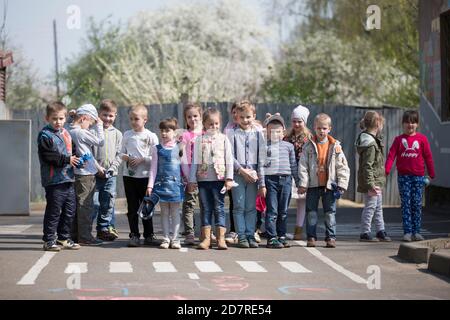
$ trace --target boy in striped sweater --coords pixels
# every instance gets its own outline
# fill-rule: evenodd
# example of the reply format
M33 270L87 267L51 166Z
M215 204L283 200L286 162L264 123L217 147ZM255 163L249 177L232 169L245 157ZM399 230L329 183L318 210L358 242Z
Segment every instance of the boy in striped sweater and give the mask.
M265 179L265 183L267 191L266 200L266 212L265 227L268 237L267 248L286 248L291 246L286 238L287 220L287 215L289 204L291 198L292 182L293 177L297 187L299 187L299 179L294 147L290 142L283 141L285 126L284 120L280 115L276 114L269 117L265 120L264 125L267 129L267 153L266 162L264 166Z

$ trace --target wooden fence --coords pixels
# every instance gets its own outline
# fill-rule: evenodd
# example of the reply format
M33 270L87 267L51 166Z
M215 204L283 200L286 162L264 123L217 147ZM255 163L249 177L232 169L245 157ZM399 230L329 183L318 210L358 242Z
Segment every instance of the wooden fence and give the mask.
M356 188L358 160L354 143L359 131L359 122L368 108L364 107L336 105L337 106L308 106L311 112L308 122L308 127L312 128L313 120L318 113L325 112L331 116L333 123L331 135L341 141L346 156L351 170L351 176L348 190L343 198L359 202L363 201L360 193L356 193ZM37 134L45 124L45 110L12 110L12 119L32 119L32 143L31 180L31 201L45 200L45 193L40 183L40 176L39 161L37 153ZM148 105L149 117L146 127L159 135L158 125L160 120L170 117L174 117L182 121L182 107L178 104L168 104L164 105ZM404 109L388 107L370 108L382 113L386 119L384 132L386 148L386 153L395 136L401 134L401 117ZM288 125L291 119L291 113L296 105L280 104L257 104L257 119L262 120L267 112L273 113L278 112L282 115ZM383 201L383 205L400 205L400 200L397 186L396 171L388 177ZM122 132L129 130L128 113L129 107L120 107L115 125ZM205 107L215 107L222 111L224 125L228 122L230 103L205 103ZM118 197L125 197L121 175L118 177Z

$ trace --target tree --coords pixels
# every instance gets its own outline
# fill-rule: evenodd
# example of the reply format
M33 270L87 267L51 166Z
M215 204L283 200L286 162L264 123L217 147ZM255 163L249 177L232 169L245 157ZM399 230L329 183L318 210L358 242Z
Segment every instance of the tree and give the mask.
M386 0L305 0L301 2L290 0L271 0L268 4L277 3L284 8L285 16L300 16L304 18L291 33L290 41L285 45L289 48L285 49L273 74L279 82L285 77L292 77L291 73L286 69L286 65L296 60L295 56L291 57L285 53L295 51L288 49L294 47L294 43L298 43L299 39L311 38L317 32L332 32L335 38L340 40L343 45L359 50L369 49L368 60L372 59L377 67L369 71L378 74L375 78L382 76L397 77L397 81L386 80L385 83L392 82L392 87L388 90L382 90L376 85L371 84L373 88L364 83L354 83L354 91L365 95L367 102L376 100L380 104L387 104L410 107L417 107L419 100L418 89L419 83L418 52L418 0L401 0L393 2ZM286 100L299 95L308 97L307 91L311 83L311 78L303 80L301 74L296 72L304 86L299 93L298 85L287 89L274 85L268 86L266 81L265 89L271 89L265 93L273 98L278 97ZM381 12L381 30L368 31L364 29L367 7L373 4L379 5ZM361 61L355 53L343 58L355 71ZM332 91L335 87L325 83L325 88ZM323 63L328 65L333 61L326 58ZM311 93L311 97L317 99L317 93ZM323 93L325 99L330 99L329 94ZM360 79L359 74L348 75ZM312 48L315 55L321 53ZM312 82L321 81L320 76ZM329 48L322 47L325 51L330 52ZM331 64L328 69L334 69ZM340 96L346 96L345 91ZM335 46L331 41L330 46Z
M212 4L199 4L178 7L152 12L144 12L131 19L129 26L119 44L115 61L99 58L102 67L107 70L108 78L127 102L161 103L178 102L181 94L187 93L192 100L205 101L228 101L243 97L256 99L264 77L268 74L273 59L265 39L269 33L258 25L255 17L241 6L239 1L222 1Z
M65 70L61 75L62 80L66 86L66 94L71 97L72 101L70 107L76 107L85 103L97 103L104 98L115 98L119 97L108 80L107 74L107 70L100 62L100 60L110 64L114 61L117 52L116 43L120 41L121 31L120 23L114 26L108 18L96 23L92 17L89 20L88 29L86 39L82 40L83 47L82 54L69 62Z

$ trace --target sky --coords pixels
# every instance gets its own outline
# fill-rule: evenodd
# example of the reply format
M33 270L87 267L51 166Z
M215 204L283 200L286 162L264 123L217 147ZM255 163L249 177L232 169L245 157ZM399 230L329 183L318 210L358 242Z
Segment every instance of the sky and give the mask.
M81 42L85 36L88 17L93 16L96 22L111 16L111 20L126 22L139 11L146 10L152 11L182 3L193 3L193 0L0 0L0 18L3 18L4 8L3 4L7 2L6 30L9 38L15 47L19 47L27 60L31 62L40 77L49 77L54 71L53 18L56 20L57 28L59 68L61 69L69 59L79 54L82 47ZM260 0L242 0L242 3L256 11L258 16L263 17L263 11ZM70 29L67 24L73 22L74 12L70 10L72 5L79 9L80 27L72 23Z

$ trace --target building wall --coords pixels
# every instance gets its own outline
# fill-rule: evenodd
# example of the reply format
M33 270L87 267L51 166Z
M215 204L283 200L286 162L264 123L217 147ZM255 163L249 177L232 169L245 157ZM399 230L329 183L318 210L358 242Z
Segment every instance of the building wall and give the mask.
M450 188L450 153L450 122L442 118L442 93L441 46L440 21L439 16L450 9L450 0L421 0L419 3L419 37L420 59L420 74L421 96L420 108L422 132L427 136L430 142L436 169L436 179L431 182L434 186Z

